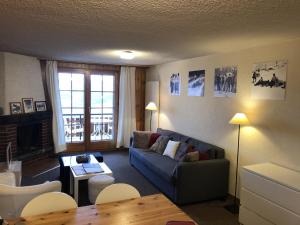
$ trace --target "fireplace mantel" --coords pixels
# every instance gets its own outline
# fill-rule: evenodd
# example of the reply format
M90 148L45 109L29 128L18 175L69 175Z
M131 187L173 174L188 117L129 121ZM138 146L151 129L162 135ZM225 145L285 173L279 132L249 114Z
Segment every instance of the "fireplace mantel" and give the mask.
M23 114L9 115L4 115L0 116L0 126L3 125L26 123L31 123L37 121L48 119L50 119L52 114L52 112L50 111L46 111L42 112L36 112Z

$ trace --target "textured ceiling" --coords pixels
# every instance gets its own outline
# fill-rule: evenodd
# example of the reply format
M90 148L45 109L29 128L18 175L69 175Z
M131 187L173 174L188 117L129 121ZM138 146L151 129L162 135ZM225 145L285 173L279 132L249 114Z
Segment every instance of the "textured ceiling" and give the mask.
M300 37L300 0L126 0L0 0L0 50L14 52L43 57L73 61L105 63L112 64L127 64L125 60L120 60L117 54L117 50L131 50L136 51L137 57L129 63L141 65L151 65L180 59L238 50L268 44L294 39Z

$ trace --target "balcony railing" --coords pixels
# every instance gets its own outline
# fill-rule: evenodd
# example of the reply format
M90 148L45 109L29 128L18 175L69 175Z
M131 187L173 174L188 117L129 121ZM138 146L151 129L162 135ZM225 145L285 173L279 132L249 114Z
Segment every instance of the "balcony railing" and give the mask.
M113 138L113 125L114 127L113 119L113 115L111 114L91 114L91 128L90 135L91 141L106 140L112 140ZM84 139L84 115L82 114L63 114L64 122L65 134L65 138L67 143L78 142L82 142Z

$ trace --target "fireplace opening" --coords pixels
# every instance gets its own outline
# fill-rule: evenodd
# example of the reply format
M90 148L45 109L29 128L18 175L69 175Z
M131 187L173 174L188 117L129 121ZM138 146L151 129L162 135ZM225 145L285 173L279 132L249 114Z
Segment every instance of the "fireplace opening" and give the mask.
M17 128L17 157L19 158L23 156L33 154L38 151L42 149L42 124L40 123L32 123L34 124L19 125Z

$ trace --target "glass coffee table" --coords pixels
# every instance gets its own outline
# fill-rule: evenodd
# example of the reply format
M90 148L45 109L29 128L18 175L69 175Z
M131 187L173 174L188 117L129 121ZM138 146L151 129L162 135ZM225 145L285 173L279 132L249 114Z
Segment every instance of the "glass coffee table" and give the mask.
M94 164L99 164L103 171L98 173L89 173L81 174L75 173L75 169L73 169L73 167L75 168L80 165L82 165L76 162L76 156L66 156L62 157L62 159L64 166L69 166L70 168L70 194L74 194L74 198L77 203L78 203L78 184L80 180L86 180L90 178L91 177L98 175L108 175L113 176L113 174L109 167L103 162L98 162L94 155L90 154L90 159L89 163Z

